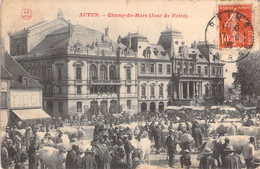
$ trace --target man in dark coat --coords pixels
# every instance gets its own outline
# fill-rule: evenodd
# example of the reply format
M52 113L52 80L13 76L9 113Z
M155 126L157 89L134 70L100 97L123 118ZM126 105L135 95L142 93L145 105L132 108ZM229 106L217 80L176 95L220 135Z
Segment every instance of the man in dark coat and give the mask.
M223 168L228 169L242 169L243 167L243 165L240 158L238 154L234 153L234 151L233 146L227 146L225 150L223 151L225 151L227 156L226 155L225 162Z
M159 125L154 127L156 128L154 129L155 131L154 138L156 150L156 154L159 154L160 153L161 143L162 131Z
M11 167L12 161L13 160L9 158L8 151L6 147L7 147L6 143L4 142L2 142L1 149L1 164L3 165L1 165L3 169L9 169L7 168Z
M38 161L37 157L36 152L37 149L35 140L33 140L31 145L30 145L28 150L27 152L29 160L29 169L37 169L38 167Z
M213 157L211 157L212 152L210 148L206 148L203 154L204 154L204 157L201 158L199 165L199 169L216 169L216 165L215 161Z
M82 164L81 168L84 169L97 169L97 165L94 157L92 156L94 155L92 151L89 149L87 149L85 153L85 155L82 159Z
M177 143L175 138L173 134L173 131L171 130L169 130L169 136L167 138L165 143L167 147L169 158L169 167L173 167L174 161L174 156L176 152L176 147Z
M192 133L192 135L195 141L195 146L198 148L202 143L202 134L200 129L198 128L200 127L196 127Z
M73 145L72 148L72 150L68 152L65 163L66 167L66 169L75 169L76 167L77 158L77 154L79 147L75 145Z
M229 144L230 140L227 138L225 138L225 143L221 145L220 151L221 155L221 158L222 166L225 166L225 159L227 154L226 154L225 150L226 148Z

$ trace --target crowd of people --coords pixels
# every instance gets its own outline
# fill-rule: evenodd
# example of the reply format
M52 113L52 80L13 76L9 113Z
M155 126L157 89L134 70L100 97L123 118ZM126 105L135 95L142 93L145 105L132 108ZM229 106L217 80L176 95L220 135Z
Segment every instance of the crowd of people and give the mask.
M111 168L120 169L136 168L141 164L145 162L149 163L149 158L145 158L141 146L134 143L139 142L143 139L149 139L153 144L152 149L157 156L166 152L169 165L169 167L173 167L176 160L176 155L180 153L180 166L183 168L188 168L192 165L191 154L193 150L198 150L202 144L203 138L209 136L207 123L212 119L212 114L205 110L204 115L207 114L205 121L207 122L203 125L194 119L190 124L189 118L175 117L169 120L166 113L158 113L152 115L148 113L139 113L132 116L125 114L118 116L103 116L94 116L90 119L85 120L85 118L76 116L68 120L62 120L59 118L54 118L45 126L40 127L32 126L27 128L24 136L17 129L17 127L7 127L5 136L3 138L1 148L1 160L3 169L9 169L12 165L16 169L24 169L22 168L36 169L40 167L37 152L45 143L46 146L46 140L51 140L57 144L62 142L61 138L62 133L58 134L55 138L51 137L48 131L52 129L57 129L65 124L72 126L79 126L83 123L87 123L95 126L93 134L93 139L91 143L92 148L88 148L83 151L77 145L73 145L71 150L67 151L67 155L65 161L66 168L71 169L107 169ZM200 160L198 168L203 169L213 169L219 167L231 169L236 168L238 169L243 167L240 157L235 152L233 147L229 145L229 140L225 138L225 142L218 150L213 150L206 148L203 152L203 156ZM247 168L253 168L258 165L257 161L252 162L254 158L254 137L250 137L250 141L243 148L243 155ZM130 124L134 122L139 122L135 128L125 127L121 124ZM37 131L45 131L46 133L43 139L37 138ZM77 141L71 137L69 142ZM177 149L178 144L181 149L179 153ZM250 117L246 123L251 124ZM177 130L173 125L178 123ZM189 137L181 138L180 135ZM189 116L188 112L185 116Z

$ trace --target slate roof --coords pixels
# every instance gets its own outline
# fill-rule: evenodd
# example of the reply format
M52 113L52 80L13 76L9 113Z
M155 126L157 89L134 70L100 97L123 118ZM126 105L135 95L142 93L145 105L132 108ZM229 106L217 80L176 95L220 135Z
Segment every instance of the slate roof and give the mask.
M161 45L154 44L150 44L150 45L152 49L151 49L153 54L155 53L153 52L156 48L158 50L158 54L156 57L155 55L156 59L165 60L170 60L170 58L166 51L165 50Z
M64 49L68 47L72 47L77 43L79 42L84 47L88 45L92 45L93 41L95 43L98 41L99 44L108 46L111 42L114 47L119 47L119 45L122 49L126 48L126 46L122 44L118 44L110 39L109 37L105 36L104 37L104 42L101 41L101 37L102 37L104 33L81 25L71 25L71 31L69 27L64 27L51 33L47 35L45 39L39 43L36 47L32 49L30 53L34 53L44 51L50 51L53 49ZM72 31L71 33L69 32Z
M12 77L12 79L10 87L13 88L19 89L28 88L36 88L41 89L42 87L42 85L34 79L32 77L15 59L7 53L5 53L5 68L9 73ZM22 85L24 84L20 82L20 78L22 77L26 77L28 80L28 85Z
M144 36L137 32L138 33L130 33L131 38L143 38L147 39L148 38ZM128 35L126 35L126 36L121 39L124 39L128 38Z
M5 67L1 66L1 79L12 79L13 76L7 71Z
M182 33L182 32L172 28L169 28L164 31L161 32L163 33L170 32L181 33Z

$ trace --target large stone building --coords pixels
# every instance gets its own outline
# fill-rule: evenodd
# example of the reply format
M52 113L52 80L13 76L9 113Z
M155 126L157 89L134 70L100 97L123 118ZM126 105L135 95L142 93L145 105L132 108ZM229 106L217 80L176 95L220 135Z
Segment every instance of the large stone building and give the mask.
M214 61L212 61L213 56L207 50L204 43L193 44L193 47L187 47L182 37L182 33L169 28L162 32L157 44L150 44L147 38L137 33L130 33L121 39L120 35L117 40L113 41L109 36L109 27L105 28L104 33L79 25L73 25L61 16L56 19L49 22L44 21L18 32L13 33L9 33L10 41L10 52L21 65L44 86L43 95L43 100L44 108L50 115L63 117L77 113L81 113L88 112L92 113L99 112L103 113L125 111L163 111L168 104L175 105L181 104L190 105L198 104L205 102L212 104L221 104L223 101L223 87L224 83L223 74L223 64L218 62L218 58L214 57Z

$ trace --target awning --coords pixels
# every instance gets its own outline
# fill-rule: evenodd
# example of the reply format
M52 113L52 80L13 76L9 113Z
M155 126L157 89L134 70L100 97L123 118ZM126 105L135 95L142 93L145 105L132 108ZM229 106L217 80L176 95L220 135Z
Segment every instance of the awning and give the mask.
M42 119L51 118L46 112L41 109L24 109L22 110L12 110L12 112L16 115L22 120L27 120L38 119Z
M178 106L169 106L165 109L170 110L179 110L184 109L182 107Z

